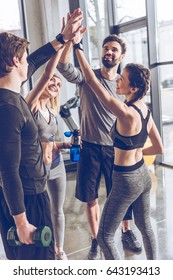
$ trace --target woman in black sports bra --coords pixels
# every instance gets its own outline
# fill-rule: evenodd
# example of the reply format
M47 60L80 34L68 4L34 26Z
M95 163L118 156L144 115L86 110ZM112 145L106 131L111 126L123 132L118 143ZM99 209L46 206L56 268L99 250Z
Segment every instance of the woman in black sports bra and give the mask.
M116 122L111 131L112 138L114 143L115 151L114 168L112 180L112 188L104 207L102 214L97 238L100 246L104 254L105 259L109 260L116 259L121 259L115 245L114 239L115 233L120 224L122 219L128 208L132 203L135 223L141 233L146 253L147 259L156 259L156 243L150 220L150 199L151 179L148 169L143 160L143 155L163 154L163 147L161 139L148 107L144 103L143 98L146 94L149 88L150 82L150 70L138 64L127 64L117 81L116 93L126 97L125 103L109 95L106 89L99 82L84 56L82 50L75 48L79 63L86 81L99 99L114 113L117 118ZM151 147L143 148L147 138L148 136L152 143Z

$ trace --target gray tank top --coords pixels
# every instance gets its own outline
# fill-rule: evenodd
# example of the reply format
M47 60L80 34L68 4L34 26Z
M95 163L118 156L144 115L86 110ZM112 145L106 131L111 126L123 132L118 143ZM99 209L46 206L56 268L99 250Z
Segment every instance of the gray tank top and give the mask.
M46 120L39 110L38 110L34 113L34 117L37 127L38 127L38 131L41 142L53 142L55 141L55 137L57 132L57 120L54 114L52 114L49 110L49 122L46 121Z

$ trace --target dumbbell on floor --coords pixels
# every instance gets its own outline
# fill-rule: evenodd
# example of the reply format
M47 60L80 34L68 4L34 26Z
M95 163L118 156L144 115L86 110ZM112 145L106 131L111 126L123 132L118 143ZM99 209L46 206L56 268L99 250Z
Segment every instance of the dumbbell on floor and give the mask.
M38 247L48 247L50 244L52 240L52 233L51 229L47 226L41 226L43 227L38 227L33 234L32 238L33 238L34 245ZM7 233L7 240L10 246L19 246L24 244L20 242L18 237L17 234L16 227L14 226L10 228Z

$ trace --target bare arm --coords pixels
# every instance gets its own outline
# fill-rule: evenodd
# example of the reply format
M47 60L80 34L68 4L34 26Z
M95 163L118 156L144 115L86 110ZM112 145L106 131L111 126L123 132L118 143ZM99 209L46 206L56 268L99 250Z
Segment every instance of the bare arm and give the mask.
M60 56L59 62L64 64L69 62L70 60L71 53L72 51L73 45L72 41L68 41L65 46L61 55L61 58Z
M95 75L84 55L82 50L81 50L77 48L76 51L76 53L81 69L86 82L90 87L96 96L111 110L114 115L120 118L123 118L127 116L130 112L128 107L126 104L110 95L103 85L101 84Z
M61 48L56 55L49 60L45 68L43 73L35 86L28 94L25 98L31 110L32 112L38 104L38 101L43 91L49 82L55 72L56 66L58 62L60 56L63 49L63 47L61 47Z
M151 146L147 147L142 150L144 156L145 155L150 155L163 154L164 150L163 149L163 145L160 135L156 126L151 116L150 118L150 124L149 137L151 142Z

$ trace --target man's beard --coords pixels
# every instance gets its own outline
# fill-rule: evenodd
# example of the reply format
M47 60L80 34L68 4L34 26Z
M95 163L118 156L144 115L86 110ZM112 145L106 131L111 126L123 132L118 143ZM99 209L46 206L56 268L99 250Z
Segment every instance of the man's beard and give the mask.
M108 60L103 57L102 58L102 64L107 68L112 68L116 66L117 65L116 60Z

